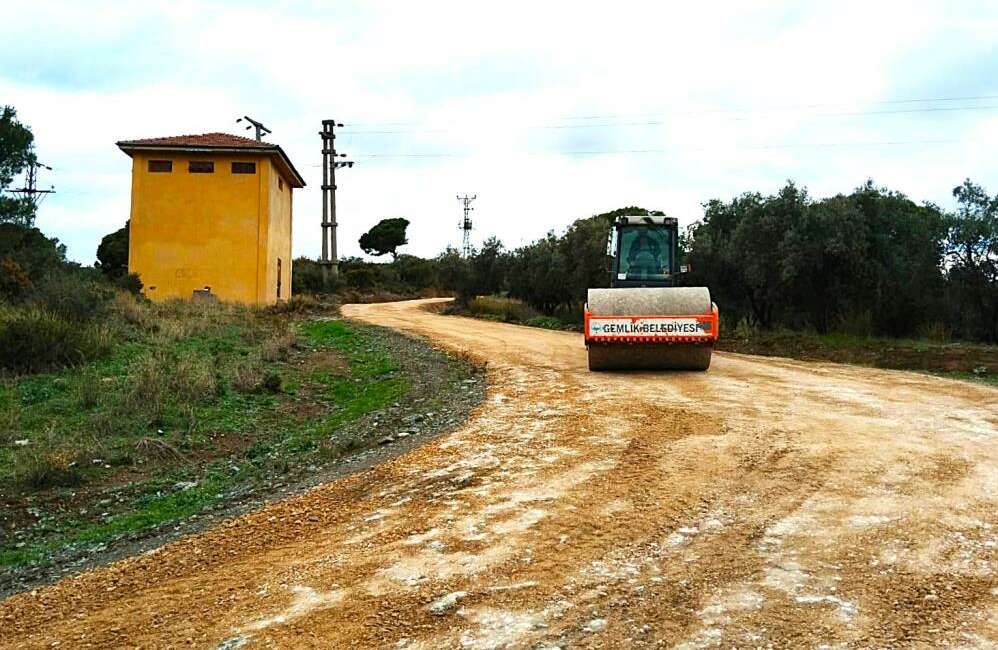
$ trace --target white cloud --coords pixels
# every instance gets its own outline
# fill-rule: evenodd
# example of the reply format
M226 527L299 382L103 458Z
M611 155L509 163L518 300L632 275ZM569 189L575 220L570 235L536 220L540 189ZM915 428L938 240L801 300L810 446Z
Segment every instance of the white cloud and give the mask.
M960 104L882 104L885 100L998 94L991 46L998 13L990 3L898 2L613 3L521 2L206 3L15 2L4 9L8 19L0 28L0 102L14 104L37 135L39 156L57 169L49 177L59 191L41 207L39 226L69 243L71 257L90 262L100 237L127 218L129 160L112 144L118 139L237 129L233 119L247 113L266 122L310 183L295 202L295 252L315 256L319 246L319 122L332 116L348 124L337 143L359 163L339 176L340 254L359 254L355 239L382 216L405 216L412 221L409 252L430 256L459 241L457 193L476 192L476 239L494 233L513 247L578 218L631 203L664 210L688 222L700 216L700 202L749 190L774 191L791 177L820 195L848 190L870 177L919 199L947 203L950 188L969 175L993 189L998 186L998 166L993 159L998 111L840 114ZM821 147L805 145L958 139L955 143ZM455 157L369 158L366 154L451 153ZM565 155L577 151L651 150L657 153ZM998 106L996 100L961 103ZM379 128L400 133L361 134Z

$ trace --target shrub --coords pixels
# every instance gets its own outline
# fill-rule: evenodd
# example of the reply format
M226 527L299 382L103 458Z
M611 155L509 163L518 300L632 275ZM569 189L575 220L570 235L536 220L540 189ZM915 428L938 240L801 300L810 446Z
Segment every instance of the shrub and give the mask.
M114 341L110 331L106 326L91 325L82 326L43 309L31 308L14 314L0 325L0 368L20 373L36 372L91 360L105 355Z
M272 393L276 393L280 391L282 386L282 378L276 371L269 371L264 376L260 386L264 390Z
M263 379L263 372L259 365L248 361L244 361L236 365L233 369L231 382L234 389L239 392L246 393L254 392L258 390Z
M468 310L472 313L478 315L488 315L496 317L502 321L526 323L541 316L536 310L519 300L495 296L480 296L468 301Z
M158 327L157 321L153 316L152 311L147 300L141 299L123 291L119 291L114 294L111 304L111 311L117 315L123 320L144 330L152 330Z
M743 316L737 323L734 329L733 334L736 338L748 340L756 338L760 332L760 328L758 322L754 320L751 316Z
M103 389L101 377L95 372L89 370L82 373L77 389L77 393L81 409L87 410L91 409L100 403Z
M215 366L211 360L191 355L182 358L174 364L168 362L161 365L161 376L168 384L170 396L183 402L204 403L210 403L217 397L219 388Z
M49 239L37 229L11 223L0 223L0 258L8 258L18 263L32 281L36 283L48 273L60 271L65 267L65 247L60 244L57 239Z
M305 314L314 313L329 309L335 306L335 302L330 302L328 298L321 300L310 294L305 294L301 295L295 295L287 300L278 303L269 307L268 311L273 314Z
M437 282L436 268L432 261L410 255L399 255L392 264L402 283L415 290L423 290L434 286Z
M101 270L106 276L116 278L126 276L128 267L129 229L129 221L124 226L118 230L103 237L96 252L97 262L95 266Z
M144 285L143 284L138 274L134 273L128 273L114 279L114 285L136 296L140 295Z
M952 340L953 333L952 328L943 322L935 321L931 321L922 324L917 330L917 337L937 342L947 343Z
M318 262L304 257L300 257L293 260L292 273L292 294L313 293L323 293L324 289L322 275L322 267Z
M48 275L40 284L36 293L37 300L49 311L69 321L83 323L91 320L105 313L113 295L108 287L100 285L80 272L58 273Z
M32 290L33 286L29 278L21 266L16 262L9 258L0 259L0 297L12 302L16 302L21 300L27 296Z
M353 268L346 271L342 274L343 281L350 287L360 289L369 289L374 287L377 282L377 276L375 271L367 266L357 268Z
M873 335L874 329L873 318L872 313L868 310L851 311L837 315L832 329L837 333L847 334L854 336L867 338Z
M149 415L148 422L154 424L162 421L165 400L163 375L164 377L163 356L154 355L138 360L131 368L128 378L128 390L125 401L127 408L134 413L144 413Z
M526 323L531 326L554 330L560 330L564 328L564 324L557 318L548 316L540 316L527 321Z
M294 330L288 329L267 339L261 345L260 353L262 360L270 362L277 361L286 357L288 352L296 344L296 336Z
M16 402L9 402L0 409L0 445L5 446L12 444L14 440L20 438L22 434L20 425L21 411L20 405Z
M124 418L117 414L104 409L102 409L88 415L88 428L93 437L98 440L106 440L121 434L123 432Z
M35 451L29 446L27 451L20 460L17 478L20 483L35 489L43 489L53 487L72 487L82 483L83 477L77 465L75 453L68 449L60 448Z

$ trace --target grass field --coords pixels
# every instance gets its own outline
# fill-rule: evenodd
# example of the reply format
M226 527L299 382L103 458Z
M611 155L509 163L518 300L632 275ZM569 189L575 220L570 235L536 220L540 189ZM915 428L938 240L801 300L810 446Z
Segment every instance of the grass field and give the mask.
M52 372L0 380L0 490L4 512L0 516L0 568L44 561L51 550L67 547L99 547L123 535L144 531L200 513L255 485L296 468L329 461L377 441L360 438L339 439L333 434L347 423L398 401L410 389L409 380L388 352L379 336L366 328L342 321L316 318L291 321L286 315L228 306L179 303L162 307L138 303L129 306L138 324L112 352L96 362Z

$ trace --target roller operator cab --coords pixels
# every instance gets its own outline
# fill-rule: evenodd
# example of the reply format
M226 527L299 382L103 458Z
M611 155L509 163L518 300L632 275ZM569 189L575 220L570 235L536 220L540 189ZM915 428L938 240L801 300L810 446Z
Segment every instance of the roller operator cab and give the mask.
M668 217L636 215L618 217L613 223L608 242L608 254L612 257L610 289L589 289L585 314L585 338L591 370L646 369L707 370L718 333L717 310L706 287L676 287L677 276L686 270L679 265L677 219Z

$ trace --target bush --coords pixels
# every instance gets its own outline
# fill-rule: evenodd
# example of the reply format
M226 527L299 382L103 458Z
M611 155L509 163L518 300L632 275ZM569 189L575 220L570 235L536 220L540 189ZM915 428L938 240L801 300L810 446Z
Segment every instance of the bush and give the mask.
M70 487L78 485L84 480L76 461L76 454L67 449L57 448L40 452L28 451L22 458L18 464L20 468L17 478L20 483L35 489L41 489L53 487Z
M324 288L322 278L322 266L317 262L305 257L300 257L293 260L292 273L292 294L315 293L324 293Z
M118 230L103 237L96 252L97 262L95 266L101 270L107 277L118 278L128 275L129 221L124 226Z
M18 263L9 258L0 259L0 297L11 302L17 302L28 296L33 287L32 283L23 269Z
M92 370L87 370L81 374L77 390L80 407L85 410L89 410L100 404L103 391L102 380L100 376Z
M554 330L561 330L565 327L561 320L557 318L549 316L540 316L526 321L526 324L535 327Z
M170 398L187 403L212 403L218 395L219 387L215 365L211 359L189 355L181 358L175 362L168 361L162 365L160 377L167 382Z
M0 258L9 258L19 265L33 282L39 281L47 274L63 270L67 265L65 258L65 247L59 243L57 239L48 239L40 230L10 223L0 223Z
M239 392L246 393L256 392L259 388L263 380L263 372L259 364L248 361L244 361L234 367L232 371L232 377L231 382L234 389Z
M165 371L162 355L154 355L139 360L132 367L127 378L128 384L128 393L125 400L126 408L133 413L144 413L148 415L147 422L151 424L157 424L162 421L166 398L163 378Z
M541 316L538 312L526 304L518 300L495 296L479 296L469 301L467 307L470 312L478 316L486 315L493 316L500 320L508 322L519 322L526 323Z
M105 314L114 294L106 285L102 285L85 276L82 271L49 274L40 284L35 299L49 311L69 321L83 323Z
M412 290L418 291L437 286L437 273L433 261L410 255L399 255L392 265L402 283Z
M362 267L347 269L342 275L343 280L346 285L352 288L363 289L373 289L377 284L377 275L374 269L367 266Z
M114 285L136 296L140 295L144 286L138 274L134 273L127 273L114 279Z
M0 368L20 373L36 372L84 362L101 357L108 352L113 341L110 332L105 326L89 325L82 326L43 309L30 308L13 315L0 325Z
M918 337L929 340L942 343L947 343L951 341L953 333L952 328L943 322L934 321L924 323L918 328L917 333Z
M260 386L264 390L268 392L275 393L280 392L282 385L282 378L276 371L268 371L264 376Z
M141 329L150 331L159 328L158 320L153 316L150 304L147 300L139 298L123 291L117 291L111 302L111 311L124 321Z
M335 307L336 303L330 298L319 299L312 295L306 294L299 294L293 296L287 300L282 301L268 307L268 311L273 314L308 314L321 312L329 309Z
M271 362L280 360L285 358L296 342L296 333L290 328L263 341L260 351L261 358L265 361Z
M868 310L859 310L839 314L836 318L832 328L834 332L858 337L867 338L871 337L874 331L873 318L872 313Z

